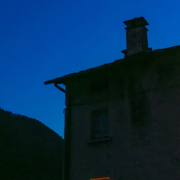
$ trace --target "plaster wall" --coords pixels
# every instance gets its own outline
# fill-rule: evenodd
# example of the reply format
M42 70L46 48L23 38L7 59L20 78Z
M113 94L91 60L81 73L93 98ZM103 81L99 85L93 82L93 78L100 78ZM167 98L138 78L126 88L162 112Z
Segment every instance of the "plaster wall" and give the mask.
M163 74L158 68L166 67L164 64L168 64L168 57L160 61L155 59L146 70L142 69L142 64L131 65L119 71L123 66L117 67L112 71L107 70L108 88L99 92L90 92L89 87L92 76L80 78L76 81L69 83L67 89L72 101L71 137L70 144L71 148L70 155L70 180L87 180L91 178L110 177L111 180L137 180L153 180L167 180L171 179L175 180L179 180L180 176L180 103L180 86L178 85L180 81L178 70L179 66L175 63L171 67L167 67L169 71L169 75ZM94 110L104 109L108 107L108 113L111 141L92 143L88 143L90 139L91 113Z

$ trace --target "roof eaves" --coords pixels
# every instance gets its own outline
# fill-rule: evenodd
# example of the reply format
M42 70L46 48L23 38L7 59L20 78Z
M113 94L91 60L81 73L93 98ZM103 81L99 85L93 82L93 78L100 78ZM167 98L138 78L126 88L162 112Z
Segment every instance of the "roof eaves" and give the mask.
M72 73L61 77L50 80L44 82L45 85L53 83L60 84L61 84L65 83L68 78L69 81L69 79L79 76L83 75L87 73L91 73L91 72L99 70L115 63L116 62L112 62L110 63L104 64L97 67L91 68L86 70L80 71L76 73ZM117 61L121 60L119 59L120 60L115 60Z
M88 69L86 70L80 71L76 73L72 73L61 77L50 80L44 82L45 85L53 83L60 84L66 83L66 82L72 78L79 77L77 76L86 75L84 74L94 72L100 70L102 70L100 69L106 68L112 65L116 65L114 64L119 63L128 62L130 60L131 62L134 58L135 59L146 56L158 54L161 54L165 52L173 51L177 49L179 50L180 46L179 44L178 46L168 47L170 48L158 49L151 52L146 53L148 54L143 54L143 56L138 56L140 55L125 58L116 60L110 63L104 64L97 67Z
M53 83L59 84L63 84L67 78L74 76L74 75L78 73L72 73L61 77L50 80L44 82L45 85Z

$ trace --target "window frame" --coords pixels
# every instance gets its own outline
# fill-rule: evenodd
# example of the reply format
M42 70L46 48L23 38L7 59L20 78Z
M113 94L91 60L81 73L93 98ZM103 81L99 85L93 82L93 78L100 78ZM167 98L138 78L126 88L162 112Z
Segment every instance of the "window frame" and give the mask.
M108 82L107 78L103 77L104 78L101 78L94 80L90 83L90 92L94 93L97 92L101 92L107 89L108 87Z
M105 109L102 109L91 111L91 140L101 140L109 138L109 121L108 112L108 108L103 108ZM98 134L99 132L99 136Z

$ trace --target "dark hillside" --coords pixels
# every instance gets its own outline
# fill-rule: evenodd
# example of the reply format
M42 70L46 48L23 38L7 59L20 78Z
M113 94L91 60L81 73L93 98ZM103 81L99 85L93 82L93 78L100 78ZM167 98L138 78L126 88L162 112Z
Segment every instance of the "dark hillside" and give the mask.
M49 128L40 122L34 119L19 115L10 113L12 112L5 111L0 108L0 179L17 180L62 180L63 155L63 146L64 140L57 134Z

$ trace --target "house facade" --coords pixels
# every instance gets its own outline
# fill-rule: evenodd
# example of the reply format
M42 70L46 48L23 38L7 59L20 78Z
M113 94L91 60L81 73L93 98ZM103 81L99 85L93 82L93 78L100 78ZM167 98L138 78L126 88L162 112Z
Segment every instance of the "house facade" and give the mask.
M47 81L44 84L49 84L53 83L56 87L66 94L65 127L65 145L64 180L93 180L97 179L102 180L167 180L171 179L176 180L180 180L180 70L180 46L157 50L152 51L148 46L146 25L148 25L147 21L142 17L124 21L126 28L127 49L122 51L125 55L125 57L108 64L76 73L71 74L58 78ZM62 84L66 85L66 90L62 89L58 84Z

